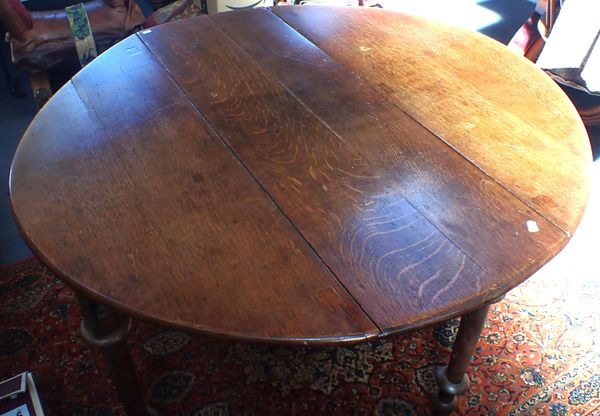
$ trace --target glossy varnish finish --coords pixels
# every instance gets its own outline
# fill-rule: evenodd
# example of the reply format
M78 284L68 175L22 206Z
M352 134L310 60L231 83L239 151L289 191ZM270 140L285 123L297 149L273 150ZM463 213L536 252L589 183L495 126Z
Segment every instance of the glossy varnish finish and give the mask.
M114 51L137 56L137 70L112 63L109 55L98 61L102 75L111 80L115 90L97 88L95 84L106 85L102 79L77 77L61 91L51 103L62 109L61 123L57 123L52 107L42 110L28 132L14 163L12 179L29 182L29 189L13 184L12 198L18 215L36 218L36 225L50 231L35 242L36 249L51 264L59 264L58 272L83 289L90 288L106 302L129 305L133 313L184 327L253 339L362 338L378 331L251 177L210 129L136 38L130 38ZM152 78L155 89L124 82L136 70ZM115 112L116 91L137 95L126 107ZM45 204L30 204L27 195L32 192L44 194ZM44 172L68 170L60 179ZM74 193L81 193L85 198L71 198Z
M585 133L573 107L565 105L562 91L555 85L549 85L545 76L520 57L507 53L504 46L486 37L414 16L403 16L371 10L351 10L334 14L315 8L309 13L294 9L278 8L275 13L334 59L367 80L380 92L390 98L400 108L533 208L540 212L566 232L573 232L581 215L581 207L587 201L588 177L573 177L573 167L555 168L555 161L568 158L578 172L589 163L589 153L580 139Z
M515 276L527 277L531 270L528 262L531 257L539 260L553 254L552 244L562 241L563 233L550 225L539 215L474 166L465 162L461 156L383 97L364 81L337 63L287 25L274 25L277 18L263 10L254 10L235 16L217 15L213 18L226 33L275 78L276 74L286 73L278 79L331 129L369 161L371 167L384 163L386 183L398 190L425 216L487 271L488 279L499 285L507 282L502 280L510 277L513 285ZM542 225L543 234L532 235L523 231L527 220L534 220ZM271 33L273 48L267 51L260 47L260 41ZM529 245L528 251L514 251L512 247ZM477 212L478 221L472 221L473 212ZM425 191L434 189L438 192Z
M562 248L576 227L586 202L590 153L585 132L569 102L540 71L479 36L397 14L368 9L289 7L204 16L155 28L124 41L88 66L43 108L21 142L12 167L11 199L17 220L31 245L50 267L84 293L119 310L162 323L215 335L290 343L336 343L407 330L476 309L523 281ZM540 232L528 232L527 221L535 221Z

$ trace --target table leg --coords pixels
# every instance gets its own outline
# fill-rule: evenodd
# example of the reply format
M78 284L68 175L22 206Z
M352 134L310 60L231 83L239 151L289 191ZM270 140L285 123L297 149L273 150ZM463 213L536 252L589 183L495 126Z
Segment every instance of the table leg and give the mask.
M107 365L112 382L128 416L152 416L156 414L153 410L146 407L143 396L139 387L135 373L135 368L126 345L126 338L132 322L129 317L118 314L82 295L77 295L81 307L83 318L81 325L81 334L86 342L99 348Z
M29 78L33 94L34 99L39 109L49 100L52 95L51 85L46 72L43 71L41 72L29 74Z
M490 305L490 303L472 312L462 316L460 326L448 365L436 368L435 377L439 391L437 396L433 397L432 406L434 415L450 415L457 407L457 396L463 394L469 386L469 379L466 373L466 369L470 363L471 357L484 325Z

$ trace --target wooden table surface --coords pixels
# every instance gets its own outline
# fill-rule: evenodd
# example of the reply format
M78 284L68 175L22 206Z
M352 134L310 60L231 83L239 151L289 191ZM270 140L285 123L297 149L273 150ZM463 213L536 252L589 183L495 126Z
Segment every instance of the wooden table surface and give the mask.
M559 252L576 229L587 200L591 154L586 132L574 108L556 85L529 62L484 36L414 17L368 8L334 8L301 6L251 10L192 18L138 33L103 54L71 80L41 109L18 147L11 170L11 200L15 216L29 244L47 266L82 293L121 312L174 327L212 335L271 342L328 344L355 341L420 327L474 310L519 284Z

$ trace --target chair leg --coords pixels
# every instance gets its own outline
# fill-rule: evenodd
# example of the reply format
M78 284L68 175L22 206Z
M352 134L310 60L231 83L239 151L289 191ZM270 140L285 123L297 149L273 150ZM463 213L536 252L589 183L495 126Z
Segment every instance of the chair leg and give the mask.
M33 73L29 75L31 86L33 92L33 96L39 109L49 100L52 95L52 92L49 80L46 72L40 72L36 73Z
M598 125L600 124L600 104L595 106L586 108L578 108L578 111L585 125L589 126Z
M546 0L546 7L545 26L546 32L544 35L548 37L553 27L556 20L558 8L558 4L557 0Z

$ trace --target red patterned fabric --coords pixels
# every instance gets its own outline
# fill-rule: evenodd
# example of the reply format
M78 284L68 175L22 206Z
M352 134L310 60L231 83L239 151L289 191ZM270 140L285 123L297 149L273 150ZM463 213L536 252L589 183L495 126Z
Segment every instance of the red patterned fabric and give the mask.
M458 319L436 327L350 346L322 348L289 348L222 341L134 321L128 344L137 369L144 396L159 415L191 416L421 416L429 414L428 395L434 393L433 368L447 361L458 327ZM492 308L469 369L471 385L465 396L460 399L456 416L565 416L570 415L595 416L600 414L600 361L596 304L600 306L600 284L592 272L588 276L536 275ZM0 380L27 370L32 371L49 416L123 416L124 411L107 379L106 368L97 350L89 348L81 339L79 309L72 292L35 260L0 273Z

